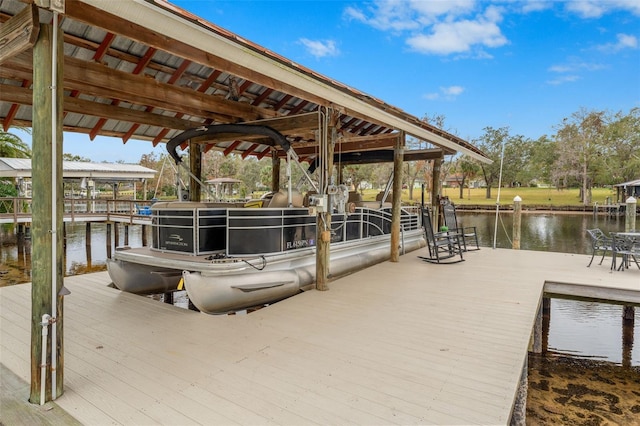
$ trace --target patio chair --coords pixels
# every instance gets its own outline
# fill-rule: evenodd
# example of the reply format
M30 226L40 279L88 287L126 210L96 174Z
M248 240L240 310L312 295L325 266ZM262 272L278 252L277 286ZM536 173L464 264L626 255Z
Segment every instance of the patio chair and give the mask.
M598 251L602 251L602 256L601 260L599 264L601 265L605 256L607 252L612 251L612 238L606 236L599 228L587 230L587 232L591 238L592 250L592 257L587 267L590 267L595 256Z
M430 210L423 207L422 212L423 225L429 254L429 257L417 256L427 262L440 264L443 263L456 263L464 261L462 252L461 241L462 237L460 233L448 231L449 232L434 232L432 224Z
M460 227L457 218L455 207L451 204L446 204L443 208L444 223L447 227L449 231L460 233L462 237L462 243L464 251L479 250L479 244L477 234L476 226ZM476 248L470 248L473 244Z
M621 270L623 271L629 267L631 260L633 260L640 270L640 264L638 261L638 257L640 257L640 238L628 235L624 235L624 233L611 233L612 245L612 261L611 270ZM618 255L622 257L620 266L616 268Z

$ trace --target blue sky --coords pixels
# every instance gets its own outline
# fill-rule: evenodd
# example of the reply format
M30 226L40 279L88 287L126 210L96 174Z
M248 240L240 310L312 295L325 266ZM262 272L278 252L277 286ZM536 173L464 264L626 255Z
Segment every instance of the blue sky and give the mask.
M173 0L174 4L313 70L381 99L417 117L445 116L445 129L470 141L482 135L485 127L509 127L512 134L519 134L533 139L554 133L554 127L579 109L629 112L631 108L640 107L640 0L520 1L425 0L415 1L326 1ZM150 143L129 141L123 149L116 139L104 138L87 144L88 136L65 134L65 151L100 161L138 161L141 154L153 151Z

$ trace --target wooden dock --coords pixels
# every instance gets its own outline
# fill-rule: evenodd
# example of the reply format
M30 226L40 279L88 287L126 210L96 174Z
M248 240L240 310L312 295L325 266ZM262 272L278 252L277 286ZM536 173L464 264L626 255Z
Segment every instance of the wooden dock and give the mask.
M455 265L430 265L417 259L418 251L402 256L399 263L386 262L332 282L328 292L309 291L248 315L211 316L182 309L106 287L109 280L106 272L65 278L65 285L72 293L64 299L65 392L54 404L48 403L48 416L69 414L83 424L171 424L507 424L510 418L545 282L609 289L623 298L640 298L640 269L612 273L606 264L586 267L590 256L484 248L466 255L466 261ZM0 363L27 385L12 394L25 405L30 377L30 284L0 288ZM1 419L15 411L6 412L6 396L4 391ZM21 424L20 415L7 424ZM26 410L42 410L37 406L29 405Z

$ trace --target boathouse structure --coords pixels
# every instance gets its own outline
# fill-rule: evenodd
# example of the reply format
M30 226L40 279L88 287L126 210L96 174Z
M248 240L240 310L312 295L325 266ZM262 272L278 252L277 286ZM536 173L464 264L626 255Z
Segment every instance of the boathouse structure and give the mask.
M318 195L325 195L332 175L334 154L385 150L394 156L393 222L390 249L392 261L398 262L401 162L409 157L433 161L435 189L443 156L459 152L488 163L483 153L471 144L381 100L315 72L162 0L105 1L101 0L0 0L0 38L3 42L0 52L0 118L5 132L13 126L33 128L33 185L31 359L31 403L38 404L55 399L64 392L63 296L67 293L62 284L62 161L63 131L87 134L87 143L98 135L114 137L114 150L131 139L147 140L155 146L188 129L211 124L239 123L267 125L285 136L301 160L309 162L322 157ZM261 136L241 137L234 134L216 134L204 141L186 140L181 148L189 153L190 170L200 178L202 146L239 156L272 157L275 172L288 153ZM317 289L326 289L328 241L318 240L316 263ZM415 152L404 149L406 135L425 142L428 148ZM330 212L318 212L318 223L330 224ZM190 190L191 201L198 201L201 195ZM274 190L280 184L274 178Z
M147 194L146 187L147 180L155 177L156 171L136 164L106 163L100 163L73 161L62 161L63 184L75 185L71 190L77 189L86 191L87 198L93 198L96 184L107 184L113 188L113 199L117 198L117 189L121 183L133 183L135 200L137 182L143 184L143 194ZM0 158L0 178L11 178L15 179L20 197L31 197L32 160L21 158Z

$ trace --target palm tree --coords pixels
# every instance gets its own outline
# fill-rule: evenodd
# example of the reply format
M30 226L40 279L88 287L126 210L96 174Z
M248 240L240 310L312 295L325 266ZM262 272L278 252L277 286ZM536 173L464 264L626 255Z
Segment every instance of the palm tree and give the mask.
M0 130L0 157L17 158L31 158L31 150L28 144L23 141L19 137L14 134L6 132Z

